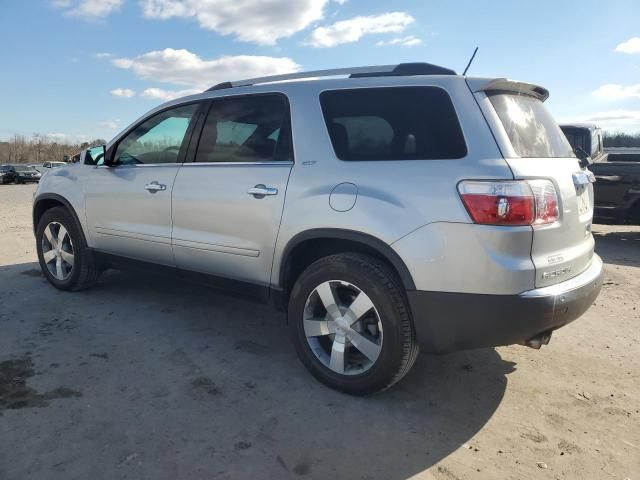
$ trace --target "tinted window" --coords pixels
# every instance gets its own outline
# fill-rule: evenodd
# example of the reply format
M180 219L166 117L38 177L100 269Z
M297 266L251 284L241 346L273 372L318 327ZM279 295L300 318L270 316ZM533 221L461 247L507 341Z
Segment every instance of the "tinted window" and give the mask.
M434 87L392 87L339 90L323 92L320 99L326 123L334 150L338 158L346 160L456 159L464 157L467 152L459 122L450 98L444 90Z
M580 148L584 150L585 152L589 152L589 144L588 139L589 131L585 129L581 128L569 127L561 127L561 129L565 135L570 145L573 149Z
M198 107L197 103L164 111L148 119L125 136L119 143L113 159L114 165L146 164L155 164L176 163L178 159L190 121Z
M512 94L491 94L489 97L493 106L501 121L515 151L521 157L537 157L541 158L574 157L573 150L564 134L542 102L532 96Z
M240 162L286 160L292 160L292 154L289 130L289 111L286 99L280 95L253 95L249 96L218 99L213 101L204 125L198 147L196 158L196 162Z

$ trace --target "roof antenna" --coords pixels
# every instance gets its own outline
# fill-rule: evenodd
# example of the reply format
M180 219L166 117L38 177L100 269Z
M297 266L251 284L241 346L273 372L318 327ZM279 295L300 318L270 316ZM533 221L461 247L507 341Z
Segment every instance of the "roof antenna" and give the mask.
M477 53L478 49L478 47L476 47L462 75L465 76L473 61Z

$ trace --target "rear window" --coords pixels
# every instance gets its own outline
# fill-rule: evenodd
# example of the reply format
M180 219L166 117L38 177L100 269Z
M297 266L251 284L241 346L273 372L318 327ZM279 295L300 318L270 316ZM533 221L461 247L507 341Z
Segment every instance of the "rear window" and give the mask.
M554 158L559 157L574 157L573 151L567 139L560 128L542 102L534 97L524 95L499 93L489 95L490 100L504 127L514 149L520 157Z
M442 89L435 87L386 87L325 91L319 96L326 124L336 156L345 161L381 160L459 159L467 155L467 149L457 115L448 94Z

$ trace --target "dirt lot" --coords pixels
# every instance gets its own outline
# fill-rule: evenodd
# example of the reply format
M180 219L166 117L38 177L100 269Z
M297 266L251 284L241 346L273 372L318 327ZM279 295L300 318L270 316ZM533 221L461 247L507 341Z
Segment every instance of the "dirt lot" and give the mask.
M549 346L537 351L518 346L458 353L439 357L422 355L409 376L392 390L371 398L351 398L322 387L301 367L287 338L283 316L259 305L171 279L107 272L94 290L78 293L59 292L48 285L38 269L30 221L32 186L0 186L0 479L202 479L289 478L408 479L529 478L640 479L640 227L595 226L597 249L607 264L605 286L595 306L581 319L556 333Z

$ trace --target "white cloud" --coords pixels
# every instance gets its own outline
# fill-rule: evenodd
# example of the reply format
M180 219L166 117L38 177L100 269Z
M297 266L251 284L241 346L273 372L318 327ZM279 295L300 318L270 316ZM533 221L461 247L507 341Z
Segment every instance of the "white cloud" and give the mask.
M172 100L176 98L182 97L202 92L200 89L169 90L166 90L158 88L147 88L142 92L141 96L150 99L156 99L166 101Z
M309 45L316 47L333 47L340 44L356 42L361 39L364 35L386 33L398 33L404 31L406 27L415 21L413 17L403 12L392 12L379 15L365 16L360 16L347 20L339 21L331 25L314 29L311 33L306 42Z
M423 40L412 35L409 36L393 38L393 39L386 41L380 41L376 43L376 46L391 46L395 45L404 46L410 47L415 46L422 44Z
M164 0L140 0L144 17L156 19L183 18L193 18L204 28L225 35L234 35L238 40L266 45L274 45L278 39L290 36L302 30L323 17L323 10L329 0Z
M119 118L118 120L110 120L104 121L99 123L99 126L109 130L115 130L119 127L120 123L120 122Z
M101 52L95 54L94 57L100 59L109 58L113 57L113 54L108 52Z
M640 37L633 37L626 41L616 46L615 51L630 54L640 54Z
M245 55L237 56L224 56L214 59L206 60L187 50L166 48L168 49L148 52L134 58L120 58L112 60L113 65L119 68L132 70L137 76L143 79L188 86L192 88L205 89L220 82L299 71L300 66L288 57L250 56Z
M119 10L125 0L53 0L52 5L57 8L64 9L66 15L79 17L86 19L97 19L105 17L115 11Z
M640 110L632 110L618 109L593 113L576 118L566 119L570 121L561 123L583 122L594 123L606 130L611 131L621 131L629 133L636 133L640 132Z
M67 137L67 135L63 133L47 133L46 135L50 140L55 141L61 141L66 139Z
M600 87L591 93L596 97L605 100L619 100L636 98L640 98L640 83L638 84L626 86L618 84L607 84Z
M126 88L117 88L110 91L111 95L115 97L122 98L129 98L134 97L136 93L134 90Z

